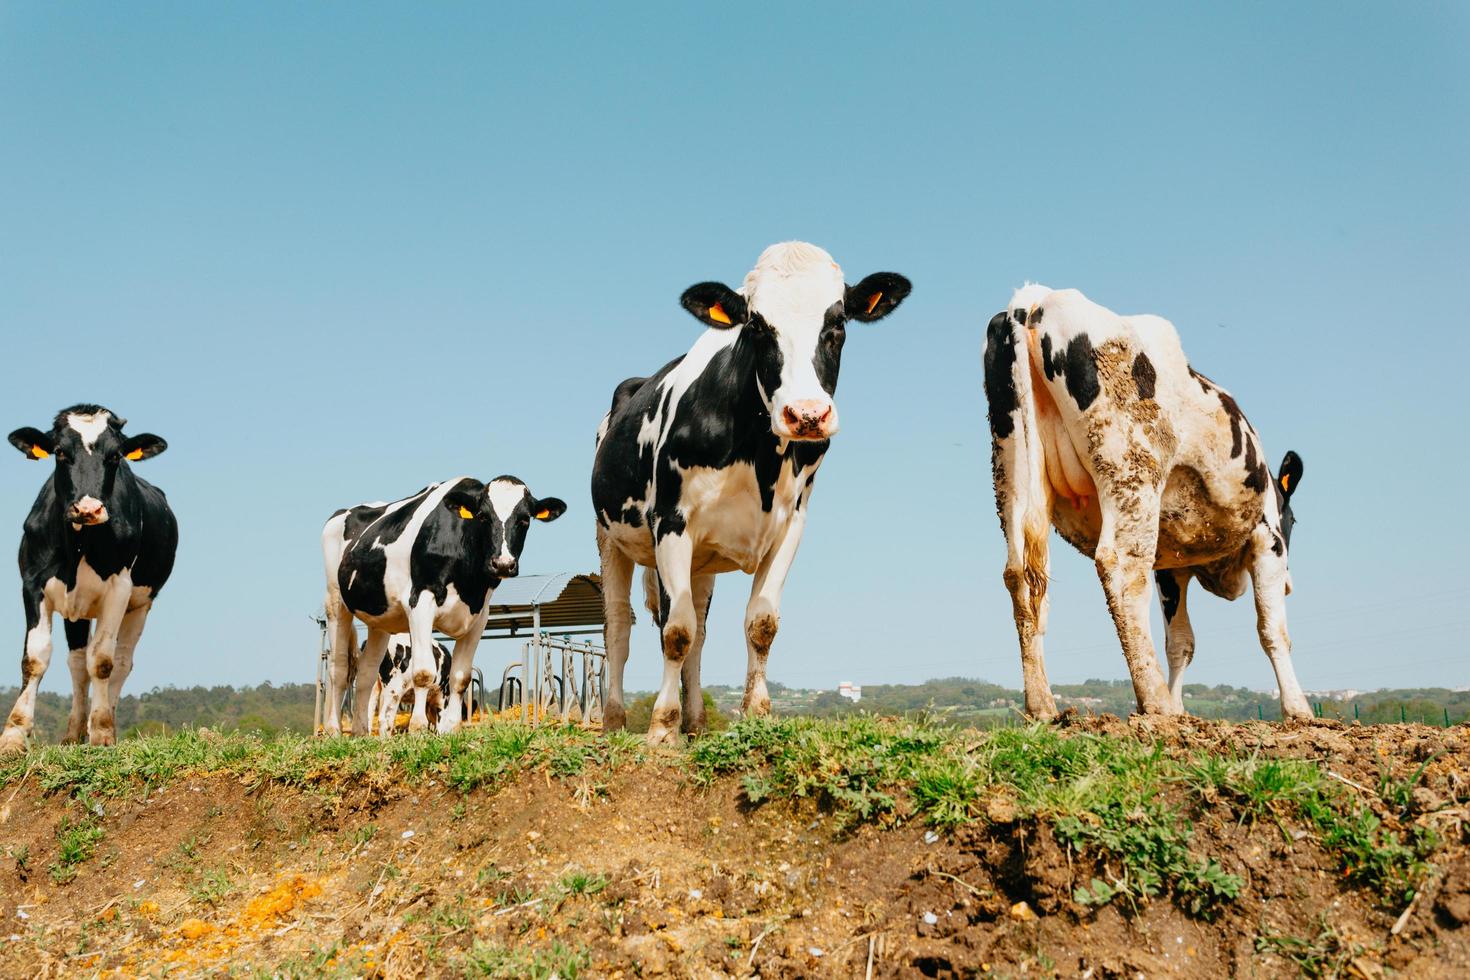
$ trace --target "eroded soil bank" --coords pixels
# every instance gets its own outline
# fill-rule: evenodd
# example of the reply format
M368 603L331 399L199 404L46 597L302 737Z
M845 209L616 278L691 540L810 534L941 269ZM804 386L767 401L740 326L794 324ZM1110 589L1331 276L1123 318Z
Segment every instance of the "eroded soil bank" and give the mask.
M663 754L577 732L419 741L392 756L320 742L296 745L162 741L115 773L112 759L84 749L37 751L0 773L0 974L7 976L163 975L814 976L1470 976L1470 858L1467 854L1470 740L1465 729L1128 722L1082 718L1001 741L904 722L743 724L721 743ZM1302 792L1303 772L1333 788ZM915 762L863 770L875 758ZM466 779L470 760L493 775Z

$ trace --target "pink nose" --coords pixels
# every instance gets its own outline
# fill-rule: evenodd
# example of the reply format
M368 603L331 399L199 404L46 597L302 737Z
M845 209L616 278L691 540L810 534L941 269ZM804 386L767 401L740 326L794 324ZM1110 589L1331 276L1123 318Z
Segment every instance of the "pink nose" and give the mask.
M833 415L833 406L831 402L817 399L807 399L789 403L783 408L782 421L787 431L795 438L823 438L830 434L831 423Z
M106 518L105 506L101 501L91 497L85 497L71 506L71 516L73 520L82 523L98 523Z

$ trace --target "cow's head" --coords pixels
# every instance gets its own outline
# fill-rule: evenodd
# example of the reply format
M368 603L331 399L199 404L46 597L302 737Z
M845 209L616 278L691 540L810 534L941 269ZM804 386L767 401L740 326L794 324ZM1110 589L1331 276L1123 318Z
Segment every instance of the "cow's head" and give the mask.
M566 502L554 497L536 498L522 481L515 477L507 475L498 477L484 485L483 490L473 493L457 489L444 497L444 506L463 520L483 521L489 532L489 542L486 554L487 570L498 579L510 578L518 575L518 562L532 520L552 522L566 511Z
M1288 451L1282 461L1276 481L1277 487L1280 491L1281 529L1285 544L1289 548L1291 534L1295 521L1291 506L1291 497L1297 488L1303 475L1303 460L1293 451Z
M128 436L122 433L126 420L97 405L81 404L63 410L57 414L49 434L28 426L9 434L9 441L31 460L53 459L55 467L53 486L65 518L76 527L100 525L107 522L117 474L128 463L148 459L163 452L168 447L164 439L150 433Z
M775 435L782 440L825 440L838 433L838 414L833 400L847 321L871 322L882 318L898 306L912 289L909 279L895 273L874 273L853 287L846 284L841 269L823 249L803 242L787 242L767 247L738 292L717 281L692 285L682 296L681 305L703 323L718 329L743 329L756 352L756 382Z

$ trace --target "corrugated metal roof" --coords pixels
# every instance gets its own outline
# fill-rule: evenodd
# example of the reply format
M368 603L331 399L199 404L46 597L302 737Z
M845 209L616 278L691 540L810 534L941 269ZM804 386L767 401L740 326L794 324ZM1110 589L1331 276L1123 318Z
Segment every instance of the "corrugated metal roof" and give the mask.
M515 635L532 632L534 608L539 605L542 630L602 627L603 623L602 587L599 575L564 572L551 575L525 575L501 582L491 597L487 632Z

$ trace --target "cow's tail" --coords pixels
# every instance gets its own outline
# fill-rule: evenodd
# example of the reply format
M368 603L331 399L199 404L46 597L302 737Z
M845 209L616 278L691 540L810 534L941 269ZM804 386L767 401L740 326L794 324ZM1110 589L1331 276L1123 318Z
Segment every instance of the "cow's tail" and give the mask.
M985 382L992 438L992 463L997 509L1008 548L1006 571L1008 585L1014 575L1024 580L1026 605L1039 633L1044 631L1044 605L1048 582L1049 492L1029 360L1024 307L1019 315L1009 311L998 314L989 323L985 353Z

